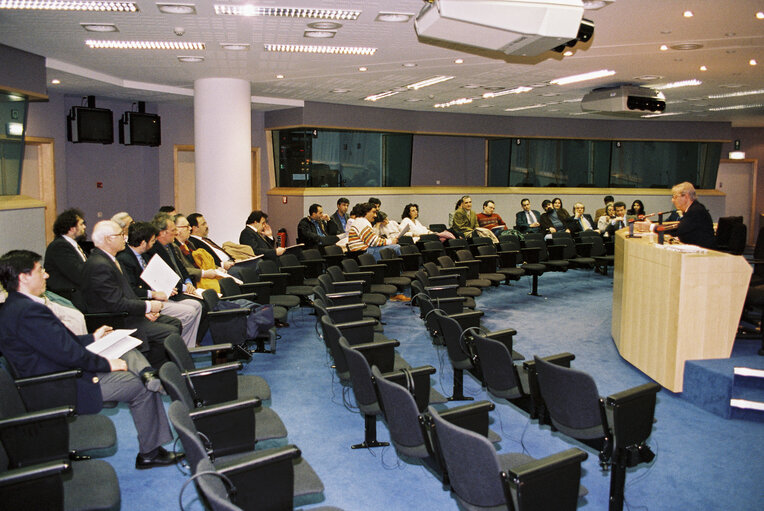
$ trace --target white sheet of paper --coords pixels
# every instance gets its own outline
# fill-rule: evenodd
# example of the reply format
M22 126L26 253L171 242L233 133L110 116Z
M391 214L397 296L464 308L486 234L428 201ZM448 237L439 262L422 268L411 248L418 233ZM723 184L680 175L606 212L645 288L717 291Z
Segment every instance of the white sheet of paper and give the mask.
M119 329L113 331L96 341L87 346L88 350L105 358L110 359L114 359L118 358L128 351L138 346L143 342L139 339L135 338L130 335L136 331L136 329Z
M235 282L238 285L242 285L243 281L225 272L218 268L215 269L216 275L220 278L232 278Z
M169 297L179 280L179 276L175 272L159 255L155 254L146 266L140 277L145 282L155 291L163 292Z

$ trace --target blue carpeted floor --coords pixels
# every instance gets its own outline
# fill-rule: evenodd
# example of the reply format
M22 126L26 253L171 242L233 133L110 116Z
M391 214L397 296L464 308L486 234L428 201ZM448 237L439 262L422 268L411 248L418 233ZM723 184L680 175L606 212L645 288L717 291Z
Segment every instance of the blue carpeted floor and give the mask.
M352 510L458 509L454 500L433 475L422 466L401 462L392 448L354 451L349 446L363 440L363 418L352 410L352 392L344 392L334 376L323 343L316 334L314 318L303 308L290 313L291 327L282 330L276 355L260 354L245 369L268 379L273 393L272 408L280 414L289 431L289 442L297 445L326 485L324 504ZM719 418L664 390L658 396L655 427L649 443L657 455L653 463L629 470L626 483L626 510L761 510L764 497L761 487L764 469L764 424ZM486 313L482 324L490 330L511 327L518 331L514 348L527 357L568 351L577 355L573 366L593 374L602 396L643 383L649 379L619 356L610 335L612 279L589 272L571 271L563 274L544 274L540 280L540 291L546 298L528 297L529 277L512 286L488 289L478 300L478 307ZM498 400L491 427L502 436L501 452L522 451L539 458L573 446L582 447L590 456L584 464L583 482L590 494L579 504L582 510L606 510L610 476L599 471L596 452L528 419L523 412ZM176 467L137 471L133 467L137 444L129 412L123 407L107 412L118 426L119 451L109 459L119 474L124 510L178 509L178 494L186 476ZM443 350L432 345L420 320L405 303L389 303L384 306L385 334L402 342L399 351L413 365L432 364L438 371L432 380L441 392L449 396L452 382L450 365ZM465 393L479 399L489 399L476 380L465 375ZM193 487L188 487L183 500L186 509L201 510ZM380 420L377 425L379 440L388 439L386 427Z

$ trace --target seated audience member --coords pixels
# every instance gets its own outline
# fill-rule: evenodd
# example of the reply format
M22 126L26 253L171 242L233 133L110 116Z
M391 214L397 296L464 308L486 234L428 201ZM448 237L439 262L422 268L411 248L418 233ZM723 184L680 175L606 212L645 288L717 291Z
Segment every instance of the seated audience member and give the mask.
M337 211L331 215L327 223L326 228L327 234L334 235L341 237L345 236L347 232L346 228L348 219L349 199L342 197L337 200Z
M614 202L615 217L611 219L606 231L610 237L614 232L622 228L627 226L626 219L626 205L623 201Z
M478 227L477 217L472 209L472 199L468 196L464 196L460 200L458 207L454 213L452 227L460 232L466 237L470 237L477 233L477 235L491 238L494 243L498 242L496 236L489 230Z
M606 213L600 216L598 219L597 227L599 231L603 233L603 236L610 236L606 231L612 219L616 218L614 205L612 202L607 204L605 209Z
M177 230L177 234L174 242L180 252L182 261L186 269L196 282L206 279L218 279L218 273L214 270L218 269L221 272L226 272L222 267L218 268L213 262L211 268L203 269L196 262L193 256L193 251L197 249L189 242L191 230L190 224L184 215L179 214L174 216L174 220Z
M498 236L503 231L507 229L506 225L499 215L495 213L495 203L491 200L486 200L483 204L483 211L476 215L479 227L489 230Z
M386 213L382 212L377 212L378 223L374 225L373 230L381 237L390 239L394 238L397 239L400 234L400 225L395 221L389 219Z
M380 259L380 250L385 247L392 248L398 255L400 252L400 248L397 244L397 238L385 239L375 234L370 223L376 214L376 210L370 203L361 203L353 207L356 214L356 218L352 224L348 233L347 250L351 252L365 251L373 255L376 261Z
M606 209L608 204L614 202L614 197L610 195L608 195L603 198L605 206L606 207L597 209L595 213L594 218L598 219L604 215L606 214Z
M559 212L560 211L554 208L552 201L548 200L544 200L542 203L542 208L546 211L541 215L540 222L540 230L545 233L552 233L563 230L570 232L566 227L565 222L560 217Z
M123 231L123 235L128 236L128 230L129 226L133 221L132 217L126 212L119 212L112 216L111 220L117 223L121 227Z
M316 248L326 244L327 230L327 221L329 217L324 214L322 206L318 204L311 204L309 208L309 215L300 220L297 227L298 234L296 242L304 244L305 248Z
M169 297L165 292L152 290L140 277L148 261L144 255L151 251L156 241L158 232L155 226L148 222L135 222L130 227L128 237L127 247L115 256L120 265L122 272L136 296L142 299L157 300L163 303L162 314L178 319L182 325L182 338L187 346L192 347L196 345L202 313L202 306L193 300L174 301L169 299L177 295L177 289L173 289Z
M264 258L276 261L277 256L281 255L285 252L285 248L281 247L276 247L271 228L267 223L268 215L264 212L260 210L253 210L247 218L245 227L240 234L239 243L251 247L255 255L263 255Z
M87 257L77 241L84 239L86 227L83 213L77 209L69 209L62 212L56 219L53 226L53 231L56 237L47 247L45 253L45 264L49 273L49 288L54 292L70 300L79 308L84 308L84 301L81 294L82 273Z
M146 301L137 298L116 259L116 254L125 249L125 241L118 224L109 220L97 222L93 230L92 237L95 246L83 269L83 282L82 291L88 313L127 313L123 320L124 328L138 329L133 336L144 341L139 348L144 354L153 367L160 367L167 359L164 349L164 341L169 335L180 333L181 325L180 320L160 314L164 303L155 299Z
M372 226L378 222L379 220L379 214L377 213L381 212L381 209L382 203L380 199L375 197L369 197L368 202L370 204L375 208L376 215L373 221L371 221Z
M446 230L438 233L435 233L423 225L419 220L419 205L411 203L406 205L401 216L402 220L399 226L399 232L403 232L405 228L405 235L412 236L417 241L419 237L424 234L437 234L441 242L445 241L447 239L454 239L455 237L452 233Z
M562 201L559 197L552 199L552 203L555 210L559 219L565 224L571 217L570 213L563 207Z
M529 198L523 198L521 201L522 210L516 214L516 219L515 228L522 233L531 232L539 232L540 228L540 221L541 213L531 209L531 204Z
M690 182L683 182L672 187L672 204L683 213L679 222L670 232L679 238L682 243L696 245L701 247L715 250L717 245L713 227L713 221L709 212L697 199L696 190Z
M570 232L573 233L592 230L599 232L598 227L595 223L590 215L585 213L585 206L579 202L574 205L574 216L569 221L567 225Z
M106 359L87 350L86 346L111 331L111 327L101 327L91 335L74 335L45 304L41 297L45 290L47 274L40 263L40 256L30 251L16 250L5 254L0 260L0 283L10 294L0 312L0 350L21 377L28 377L65 370L81 369L84 375L77 380L78 394L77 409L78 413L99 413L104 401L114 400L128 403L138 436L139 450L136 460L136 469L142 469L173 464L182 458L183 454L170 454L161 445L172 441L173 437L160 395L149 390L142 380L148 380L151 373L147 371L137 374L128 369L128 363L122 359ZM143 359L139 354L128 352L123 357Z
M161 213L165 213L172 217L173 216L178 213L173 205L164 205L159 208L158 212Z
M627 215L637 218L646 214L645 211L644 206L641 200L634 200L631 207L627 212Z
M208 237L209 233L209 226L203 215L199 213L193 213L187 217L191 229L191 235L187 242L197 249L202 249L208 252L212 257L216 267L220 267L239 278L238 271L234 267L235 261L223 248Z

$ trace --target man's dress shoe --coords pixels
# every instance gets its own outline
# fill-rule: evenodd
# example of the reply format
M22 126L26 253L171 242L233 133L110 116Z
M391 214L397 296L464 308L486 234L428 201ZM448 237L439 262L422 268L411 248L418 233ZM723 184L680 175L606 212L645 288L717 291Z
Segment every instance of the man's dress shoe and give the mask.
M167 466L175 464L184 457L184 453L171 453L160 446L151 453L147 455L139 453L137 456L135 465L136 469L147 469L160 466Z

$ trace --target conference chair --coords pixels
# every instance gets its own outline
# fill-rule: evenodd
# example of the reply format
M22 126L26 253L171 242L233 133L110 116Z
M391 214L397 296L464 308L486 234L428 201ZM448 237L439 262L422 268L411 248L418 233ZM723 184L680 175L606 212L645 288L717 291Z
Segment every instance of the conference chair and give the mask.
M357 405L364 418L364 442L350 446L354 449L388 446L389 442L378 442L376 432L376 418L382 413L372 378L371 367L376 366L386 373L396 373L403 377L408 377L417 383L411 385L419 389L416 398L422 408L429 403L443 403L447 400L430 385L430 375L435 374L435 368L431 366L424 366L413 368L408 364L400 368L391 367L390 360L368 357L368 351L362 352L351 346L344 337L339 339L339 345L348 366L350 380Z
M209 320L209 332L216 345L232 344L239 358L251 359L252 353L275 353L276 347L276 333L275 328L269 329L268 334L261 334L251 339L247 332L247 323L252 307L238 307L221 309L219 305L220 299L214 289L203 290L202 297L210 311L206 314ZM273 306L274 319L286 318L286 309ZM225 281L230 281L230 286L236 286L232 279L221 279L221 289L229 284L224 284ZM247 347L248 343L254 343L256 347L253 351ZM269 344L269 349L265 349L266 340ZM227 302L232 296L224 296ZM243 295L253 299L251 295Z
M437 258L446 254L443 245L439 240L424 241L420 238L418 246L424 263L431 262L435 262Z
M332 266L338 266L345 257L345 255L341 247L334 245L326 245L319 248L321 252L325 263L325 267L328 268Z
M458 238L454 239L447 239L443 244L446 254L453 259L456 259L456 251L463 249L468 249L469 245L467 240L463 238Z
M531 275L532 279L532 290L529 294L535 296L540 296L538 293L538 278L547 271L547 267L539 261L540 248L526 247L522 247L520 240L517 236L503 236L500 242L499 256L509 258L514 257L522 262L521 267L526 274Z
M477 259L470 250L465 249L461 249L456 252L456 262L460 265L468 265L471 274L482 280L488 280L492 286L499 286L505 279L504 275L496 272L495 263L486 265L484 260Z
M400 257L403 261L403 267L402 276L410 276L410 272L415 272L420 268L422 261L422 256L418 247L414 245L404 245L400 247ZM396 255L392 249L382 249L380 252L381 257L386 258L390 255ZM387 250L387 257L385 254Z
M271 303L270 298L271 282L248 282L241 285L237 284L233 279L226 278L218 281L221 289L222 299L232 301L240 299L248 300L252 302L262 305ZM274 317L276 321L285 322L288 315L288 311L286 307L272 304L273 308Z
M538 253L539 257L538 262L546 266L547 271L554 271L563 272L567 271L569 264L563 257L564 247L559 244L547 244L546 242L533 239L526 238L523 243L525 248L538 249Z
M359 304L363 306L363 317L375 319L379 321L381 318L381 309L376 305L363 303L362 299L363 297L361 291L333 292L326 289L332 289L331 277L322 274L319 278L319 286L314 287L314 295L317 299L321 299L326 306L330 307L346 305L355 305Z
M482 294L482 290L477 287L473 287L462 284L462 277L457 273L447 273L449 270L437 266L435 263L428 262L423 265L423 270L417 274L417 278L422 280L426 287L436 287L456 286L456 296L463 296L474 299Z
M325 262L318 249L303 249L299 255L299 260L300 264L304 265L305 269L304 273L305 277L305 283L311 285L311 279L317 279L318 276L324 272ZM292 254L283 254L287 256ZM312 285L316 285L314 282Z
M224 392L214 396L196 393L195 376L211 370L204 369L193 371L182 372L174 362L167 362L159 369L159 375L165 389L173 401L179 401L189 409L195 409L199 412L205 411L210 413L200 413L194 416L197 429L206 435L214 445L219 440L220 455L236 451L242 440L227 436L226 429L230 424L234 427L253 431L255 442L273 439L284 439L287 435L287 431L279 416L272 409L263 407L260 399L254 398L245 400L237 397L236 379ZM227 412L224 417L218 414L221 409ZM216 368L212 371L220 371L222 368Z
M583 241L591 244L590 256L595 260L595 270L604 275L608 274L607 266L614 266L614 255L608 255L602 236L598 233L593 231L582 231L576 234Z
M216 445L198 431L195 424L196 410L191 410L176 400L169 407L168 416L182 443L191 474L200 485L203 478L200 474L213 472L223 476L233 485L236 504L244 509L292 509L292 505L303 505L321 500L324 486L308 462L301 457L299 449L293 445L254 451L254 438L241 442L239 450L222 455L217 452ZM233 436L245 436L252 431L234 429L233 425L229 425L226 434ZM221 427L226 429L226 424L222 422ZM230 493L226 492L225 496L230 498Z
M733 224L730 228L729 236L725 245L719 245L717 240L718 250L734 255L742 255L745 250L747 241L747 228L745 224L741 222Z
M164 340L164 346L170 360L176 364L181 371L193 371L198 369L191 355L213 354L222 355L234 349L232 344L222 344L192 348L188 348L179 335L172 335ZM248 374L236 374L237 396L243 399L259 398L264 402L271 400L271 390L265 379L259 376ZM219 391L217 387L231 384L225 380L230 379L232 375L228 372L219 373L211 372L208 378L202 377L205 383L194 382L195 390L200 393L200 386L208 385L210 393L215 394ZM212 363L213 365L205 367L205 369L215 368L221 365Z
M372 254L363 254L358 256L358 259L344 259L341 264L343 272L346 278L351 279L355 278L368 281L369 285L369 291L372 293L377 293L389 298L398 292L397 287L391 284L385 283L384 278L385 267L381 264L374 263ZM360 266L359 261L364 255L368 255L372 257L372 264L367 264Z
M611 467L610 502L609 511L619 511L623 509L626 469L634 467L644 462L648 463L655 457L646 442L652 431L657 393L661 385L651 382L603 398L599 395L596 384L591 376L583 372L553 364L538 357L534 357L540 391L548 411L553 428L598 450L601 464Z
M460 260L458 264L448 256L441 256L436 259L440 270L445 273L453 273L459 275L460 279L460 284L467 287L473 287L481 289L493 286L492 281L482 278L479 274L479 262L473 259L469 251L465 249L465 253L469 255L470 259L463 261Z
M387 302L387 298L385 295L371 291L371 284L372 272L343 272L339 266L327 267L327 274L331 279L333 285L337 291L345 290L358 290L362 291L362 301L365 303L380 306Z
M264 259L260 259L257 264L257 270L249 268L242 269L241 274L245 282L258 282L267 281L272 283L269 302L273 305L278 305L290 309L296 307L300 304L300 297L293 295L287 293L287 286L289 275L280 271L277 264L273 261Z
M369 254L361 254L358 259L359 268L363 270L370 269L376 272L378 267L382 269L382 282L387 285L395 286L396 292L403 293L410 285L412 278L401 276L401 264L402 260L399 258L388 258L380 257L379 262L375 261L373 255ZM387 249L391 252L395 255L394 251Z
M735 226L743 225L743 216L727 216L718 218L716 231L715 235L716 235L717 246L720 251L728 252L730 249L730 244L732 241L733 234L735 230Z
M451 423L430 407L428 418L437 445L442 454L452 491L461 507L474 511L485 510L511 509L517 511L553 510L558 511L572 511L576 509L579 496L587 493L586 489L580 486L581 464L588 455L579 449L573 448L538 460L522 453L510 453L498 454L493 444L483 436Z
M280 272L287 274L287 284L285 289L286 295L293 295L299 297L301 305L310 305L310 298L313 286L317 285L317 278L308 279L305 275L307 268L303 263L302 265L296 255L291 253L285 253L278 257L278 268Z
M525 274L525 270L517 267L518 262L516 256L500 255L496 248L493 244L485 244L477 246L478 254L475 258L481 262L481 271L485 270L490 273L494 272L501 275L505 284L510 285L510 280L518 280Z
M45 456L48 444L40 444L33 440L30 446L20 441L28 432L37 431L39 441L51 440L53 446L60 445L65 446L65 456L75 460L88 459L92 456L100 457L112 454L117 442L116 430L114 424L107 416L98 414L75 414L77 399L76 379L82 377L82 370L72 370L13 380L11 374L4 368L0 368L0 438L9 441L7 450L13 459L28 459L31 452L38 450ZM36 417L45 418L54 410L58 411L59 421L48 430L34 425ZM30 463L50 461L56 458L34 458ZM12 417L27 417L13 421ZM10 428L22 428L16 433Z
M559 231L552 234L552 243L563 246L562 256L562 260L567 261L570 268L585 268L590 269L595 266L596 260L590 256L592 244L586 239L580 242L576 243L570 233L563 231Z
M433 314L434 311L440 311L456 320L464 329L474 327L480 327L480 319L483 315L482 311L465 308L465 297L451 296L453 297L431 297L423 291L417 294L417 304L420 310L420 316L423 320L427 329L433 340L433 344L440 345L444 345L443 335L438 320Z
M342 330L345 329L352 342L362 342L388 340L387 336L383 334L383 326L376 320L372 318L365 318L363 315L363 304L359 304L335 306L328 306L318 297L315 302L317 325L321 323L321 318L327 316L330 322ZM373 337L369 338L369 332L373 332Z

